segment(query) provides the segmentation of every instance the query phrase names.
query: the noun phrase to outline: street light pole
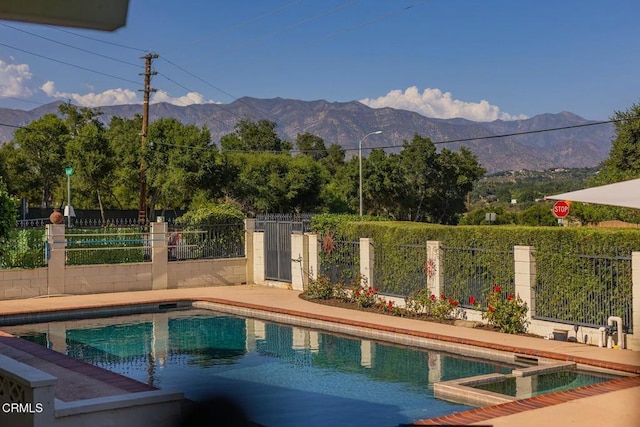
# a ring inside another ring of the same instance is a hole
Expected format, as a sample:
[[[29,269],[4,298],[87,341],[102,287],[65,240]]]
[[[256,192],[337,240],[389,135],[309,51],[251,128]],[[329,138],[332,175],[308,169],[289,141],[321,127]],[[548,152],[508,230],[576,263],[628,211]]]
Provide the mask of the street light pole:
[[[369,133],[364,136],[359,142],[359,213],[362,218],[363,214],[363,187],[362,166],[362,144],[368,136],[373,135],[381,134],[382,132],[381,130],[377,130]]]

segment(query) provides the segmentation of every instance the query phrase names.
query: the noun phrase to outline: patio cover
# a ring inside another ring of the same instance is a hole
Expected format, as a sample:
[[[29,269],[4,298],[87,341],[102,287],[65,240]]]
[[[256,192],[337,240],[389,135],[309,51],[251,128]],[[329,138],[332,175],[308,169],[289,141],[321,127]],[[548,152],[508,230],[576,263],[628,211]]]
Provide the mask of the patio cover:
[[[546,200],[561,200],[624,207],[640,209],[640,178],[626,181],[589,188],[545,197]]]

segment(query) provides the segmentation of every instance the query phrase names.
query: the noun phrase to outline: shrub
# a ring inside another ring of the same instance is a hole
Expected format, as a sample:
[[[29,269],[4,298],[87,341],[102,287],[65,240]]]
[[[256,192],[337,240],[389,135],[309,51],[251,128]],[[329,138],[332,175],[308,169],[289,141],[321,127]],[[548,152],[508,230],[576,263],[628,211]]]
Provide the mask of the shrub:
[[[334,285],[329,278],[323,275],[319,275],[317,279],[310,278],[308,284],[305,294],[308,298],[315,299],[330,299],[334,297],[335,292]]]
[[[486,299],[486,307],[478,307],[483,310],[482,318],[488,320],[489,324],[493,325],[499,328],[500,332],[513,334],[526,332],[528,323],[526,316],[528,309],[527,305],[519,296],[515,297],[511,293],[505,296],[501,291],[500,286],[494,286],[490,292]]]
[[[351,301],[359,307],[364,308],[372,307],[377,303],[378,299],[377,293],[379,289],[369,286],[366,277],[361,281],[361,285],[352,290],[351,297]]]
[[[447,297],[443,294],[438,297],[425,288],[415,291],[407,297],[406,302],[407,312],[418,315],[423,314],[429,317],[435,318],[439,320],[444,320],[452,318],[456,309],[458,308],[459,304],[457,300]]]

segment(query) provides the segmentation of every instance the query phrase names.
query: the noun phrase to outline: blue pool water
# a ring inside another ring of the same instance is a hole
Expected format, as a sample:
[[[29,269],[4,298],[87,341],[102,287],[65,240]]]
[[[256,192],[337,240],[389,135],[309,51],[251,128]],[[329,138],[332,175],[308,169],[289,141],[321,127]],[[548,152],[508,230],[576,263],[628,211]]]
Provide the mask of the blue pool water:
[[[184,392],[187,398],[201,401],[213,395],[222,393],[240,404],[254,421],[267,426],[391,426],[465,410],[469,407],[435,399],[432,386],[436,382],[496,372],[508,373],[513,367],[487,361],[471,360],[440,353],[397,346],[300,328],[221,314],[205,310],[190,310],[68,322],[54,322],[3,329],[49,347],[73,357],[163,389],[176,389]]]

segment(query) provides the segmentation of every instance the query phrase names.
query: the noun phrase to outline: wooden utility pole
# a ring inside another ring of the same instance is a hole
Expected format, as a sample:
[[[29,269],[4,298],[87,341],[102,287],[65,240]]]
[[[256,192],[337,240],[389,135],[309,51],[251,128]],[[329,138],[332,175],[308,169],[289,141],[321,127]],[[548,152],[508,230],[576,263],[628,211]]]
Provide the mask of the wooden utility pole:
[[[145,72],[140,74],[145,76],[144,83],[143,113],[142,120],[141,140],[140,163],[140,188],[139,211],[138,221],[141,226],[147,223],[147,196],[146,173],[145,158],[147,142],[147,135],[150,93],[157,90],[150,87],[151,76],[158,73],[152,70],[151,67],[152,60],[158,58],[158,54],[148,54],[140,58],[145,60]]]

